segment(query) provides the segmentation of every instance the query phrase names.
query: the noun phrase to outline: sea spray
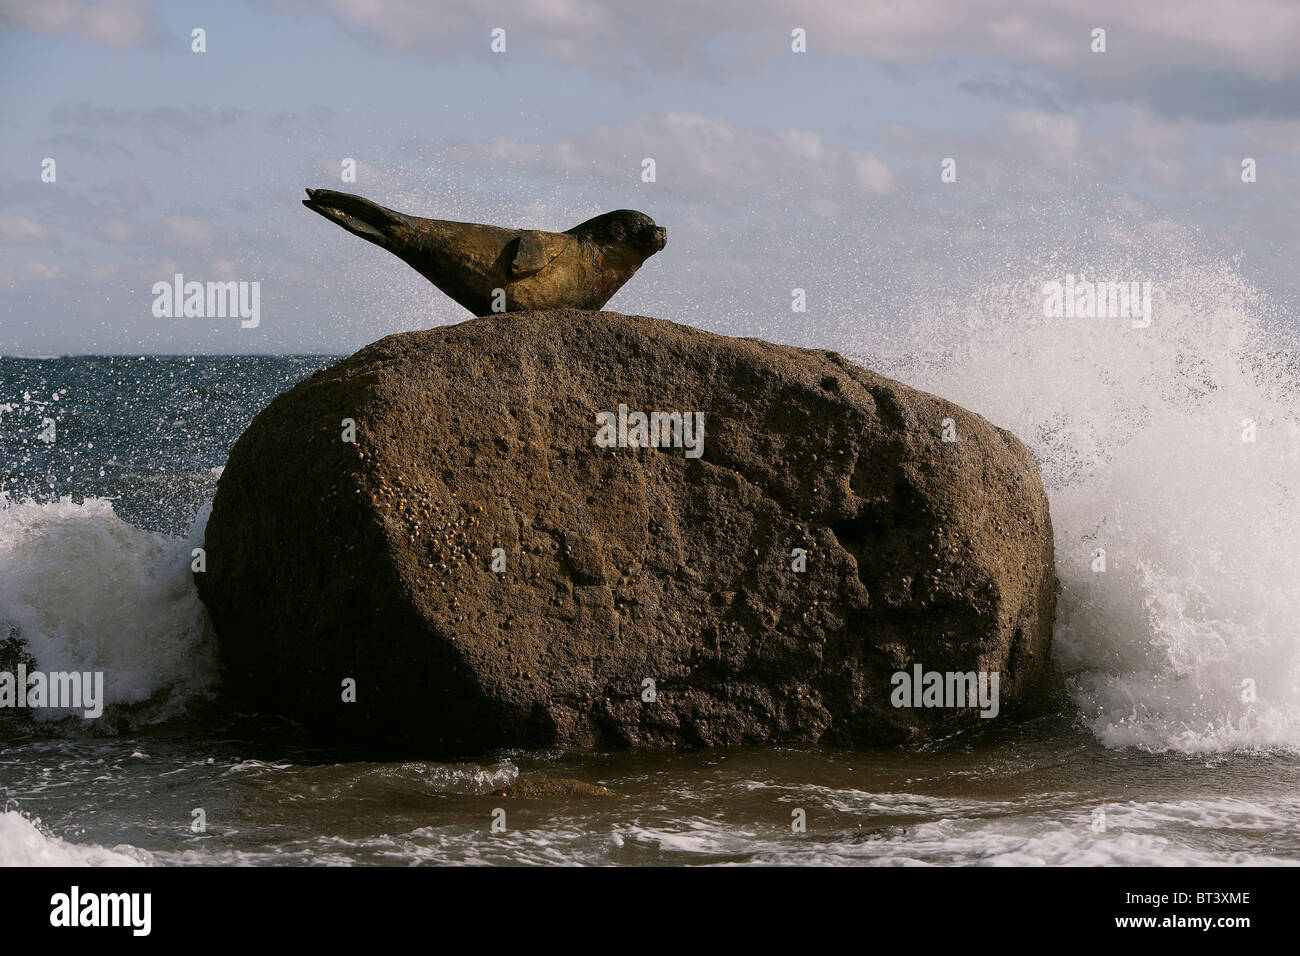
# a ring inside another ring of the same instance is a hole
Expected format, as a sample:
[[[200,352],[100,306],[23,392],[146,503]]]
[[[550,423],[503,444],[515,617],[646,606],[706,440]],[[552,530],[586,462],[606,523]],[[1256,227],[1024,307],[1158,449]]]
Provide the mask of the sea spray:
[[[1300,750],[1300,376],[1292,346],[1264,323],[1265,307],[1229,265],[1174,268],[1157,284],[1151,326],[1142,329],[1112,318],[1053,319],[1043,316],[1041,287],[1059,268],[1022,281],[991,286],[956,310],[935,308],[899,343],[873,343],[856,357],[887,374],[976,410],[1027,442],[1042,470],[1052,509],[1061,592],[1055,635],[1055,662],[1069,675],[1076,699],[1091,729],[1105,745],[1192,752],[1279,747]],[[1105,273],[1147,279],[1147,274],[1110,264]]]
[[[115,867],[148,865],[153,862],[151,854],[144,850],[128,846],[120,846],[111,849],[100,845],[68,842],[46,832],[39,819],[34,819],[16,810],[7,808],[0,815],[0,867],[70,866],[108,866]]]
[[[118,518],[108,500],[88,498],[79,504],[67,498],[47,503],[0,501],[0,630],[14,629],[34,662],[33,670],[104,673],[104,689],[99,704],[134,704],[151,699],[151,718],[161,719],[179,712],[189,701],[212,692],[218,674],[215,644],[190,577],[190,554],[195,541],[201,542],[207,508],[200,514],[188,539],[143,531]],[[38,718],[67,716],[68,711],[36,711]]]

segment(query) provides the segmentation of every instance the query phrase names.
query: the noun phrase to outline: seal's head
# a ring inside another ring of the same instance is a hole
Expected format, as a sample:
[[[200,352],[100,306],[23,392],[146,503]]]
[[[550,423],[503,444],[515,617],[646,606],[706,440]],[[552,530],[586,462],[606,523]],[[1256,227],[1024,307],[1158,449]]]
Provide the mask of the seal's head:
[[[664,248],[666,243],[666,230],[656,224],[649,216],[637,211],[623,209],[600,215],[571,229],[570,233],[581,239],[586,239],[610,251],[618,250],[625,251],[638,262],[643,261]]]

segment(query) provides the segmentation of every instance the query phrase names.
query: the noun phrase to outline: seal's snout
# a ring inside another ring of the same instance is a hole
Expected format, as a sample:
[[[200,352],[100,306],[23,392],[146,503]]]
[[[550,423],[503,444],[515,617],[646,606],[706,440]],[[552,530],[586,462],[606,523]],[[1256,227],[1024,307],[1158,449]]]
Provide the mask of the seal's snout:
[[[636,214],[638,218],[634,222],[629,232],[628,240],[630,245],[646,258],[655,254],[665,248],[667,236],[666,229],[654,223],[652,219],[641,214]]]

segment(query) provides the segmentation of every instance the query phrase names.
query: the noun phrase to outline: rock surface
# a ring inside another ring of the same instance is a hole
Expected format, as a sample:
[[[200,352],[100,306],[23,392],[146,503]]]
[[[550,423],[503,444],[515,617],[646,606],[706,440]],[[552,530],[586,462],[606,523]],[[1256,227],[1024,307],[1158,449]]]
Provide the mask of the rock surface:
[[[265,407],[231,451],[206,530],[207,571],[194,577],[221,641],[228,695],[312,727],[319,741],[442,757],[501,746],[628,747],[778,743],[896,745],[982,722],[974,708],[895,708],[891,675],[900,670],[999,672],[1001,717],[1037,692],[1047,672],[1056,587],[1048,503],[1031,455],[1015,437],[962,408],[857,367],[836,354],[728,338],[657,319],[560,309],[477,319],[455,326],[390,336],[298,384]],[[704,412],[704,441],[699,458],[680,447],[599,447],[596,415],[622,405],[633,411]],[[345,418],[355,422],[355,442],[344,441]],[[946,418],[957,440],[943,442]]]

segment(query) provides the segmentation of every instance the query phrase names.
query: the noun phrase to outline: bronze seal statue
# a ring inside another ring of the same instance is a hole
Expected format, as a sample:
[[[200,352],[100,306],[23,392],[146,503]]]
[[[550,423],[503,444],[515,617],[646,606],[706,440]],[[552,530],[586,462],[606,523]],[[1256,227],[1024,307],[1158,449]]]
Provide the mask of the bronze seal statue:
[[[308,189],[304,205],[358,236],[395,254],[450,297],[475,314],[559,308],[600,309],[651,255],[665,248],[666,231],[643,213],[625,209],[606,213],[559,233],[421,218],[393,211],[361,197],[325,189]]]

